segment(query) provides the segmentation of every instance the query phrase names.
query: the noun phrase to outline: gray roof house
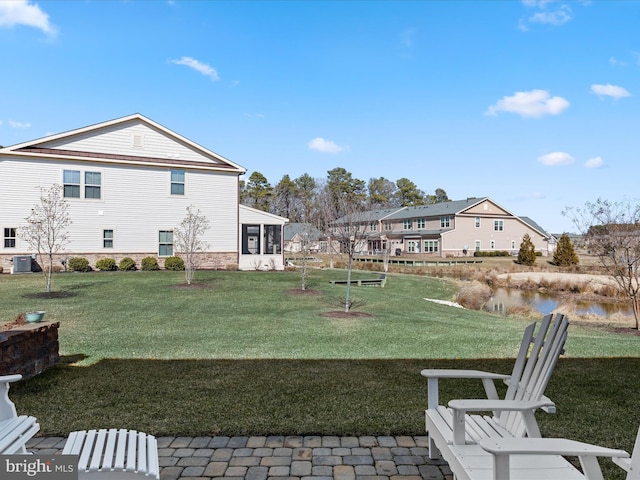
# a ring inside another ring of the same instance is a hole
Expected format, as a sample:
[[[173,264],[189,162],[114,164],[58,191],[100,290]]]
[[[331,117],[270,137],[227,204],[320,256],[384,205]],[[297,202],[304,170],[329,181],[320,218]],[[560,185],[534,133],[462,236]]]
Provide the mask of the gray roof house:
[[[339,226],[349,222],[358,223],[366,241],[359,243],[363,254],[389,250],[393,252],[424,253],[440,257],[473,255],[473,251],[488,251],[497,250],[517,252],[525,234],[529,235],[535,246],[536,250],[545,256],[552,253],[556,239],[528,217],[518,217],[487,197],[474,197],[463,200],[452,201],[435,204],[364,212],[360,215],[360,222],[356,222],[353,218],[342,217],[334,222],[334,233]]]

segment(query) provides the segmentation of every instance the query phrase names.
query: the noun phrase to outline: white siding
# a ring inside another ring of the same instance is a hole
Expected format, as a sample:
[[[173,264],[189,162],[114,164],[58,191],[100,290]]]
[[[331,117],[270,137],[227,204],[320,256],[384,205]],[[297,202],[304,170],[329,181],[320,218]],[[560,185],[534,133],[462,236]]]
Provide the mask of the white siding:
[[[217,159],[193,148],[148,125],[135,120],[101,128],[98,136],[94,130],[76,135],[70,138],[64,138],[38,144],[37,147],[52,148],[120,155],[130,155],[175,160],[222,163]],[[134,146],[134,135],[142,139],[142,147]]]
[[[172,230],[186,216],[186,206],[193,205],[209,218],[211,228],[207,231],[205,240],[209,245],[209,252],[238,252],[238,178],[236,174],[193,170],[185,170],[185,196],[170,195],[170,168],[116,165],[103,163],[56,160],[38,160],[5,157],[0,159],[0,177],[3,187],[0,191],[0,235],[3,227],[23,227],[32,207],[39,202],[39,186],[48,187],[55,183],[62,184],[63,170],[98,171],[102,173],[102,199],[68,199],[70,215],[74,223],[68,228],[72,243],[65,250],[77,253],[114,252],[139,252],[158,253],[158,230]],[[0,253],[9,254],[31,253],[24,241],[18,238],[16,249],[5,249],[0,241]],[[114,229],[114,249],[102,249],[102,233],[104,229]]]

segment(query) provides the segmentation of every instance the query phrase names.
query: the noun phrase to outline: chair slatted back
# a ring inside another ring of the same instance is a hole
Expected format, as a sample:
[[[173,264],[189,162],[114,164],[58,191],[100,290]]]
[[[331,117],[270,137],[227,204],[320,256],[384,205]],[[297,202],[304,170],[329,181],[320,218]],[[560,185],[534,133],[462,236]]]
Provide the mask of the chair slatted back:
[[[568,318],[560,314],[556,314],[554,322],[553,313],[545,316],[539,326],[537,333],[534,335],[536,323],[529,325],[525,331],[519,353],[509,383],[505,398],[507,400],[538,400],[542,398],[558,360],[560,356],[564,351],[564,345],[567,337],[568,323]],[[505,411],[499,413],[496,417],[497,423],[516,437],[521,437],[525,435],[525,427],[521,415],[517,412],[509,412]]]

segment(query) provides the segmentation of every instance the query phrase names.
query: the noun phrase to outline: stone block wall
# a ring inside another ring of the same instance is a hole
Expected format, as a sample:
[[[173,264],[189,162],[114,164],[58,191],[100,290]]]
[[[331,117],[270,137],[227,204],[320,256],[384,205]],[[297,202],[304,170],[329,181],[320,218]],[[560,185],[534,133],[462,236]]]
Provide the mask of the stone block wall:
[[[58,336],[59,322],[42,322],[22,325],[9,330],[0,331],[0,375],[21,374],[24,379],[32,377],[53,366],[59,362],[59,345]]]

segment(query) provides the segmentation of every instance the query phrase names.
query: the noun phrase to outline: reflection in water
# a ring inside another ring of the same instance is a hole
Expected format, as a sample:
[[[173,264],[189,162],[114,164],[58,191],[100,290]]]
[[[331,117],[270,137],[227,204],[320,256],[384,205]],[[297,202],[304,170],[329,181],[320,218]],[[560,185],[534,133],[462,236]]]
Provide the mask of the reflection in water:
[[[602,316],[609,316],[617,313],[632,316],[633,314],[631,306],[625,303],[605,302],[577,301],[564,298],[560,300],[555,297],[551,294],[534,291],[502,288],[498,288],[494,292],[493,296],[483,309],[499,313],[506,314],[510,308],[526,305],[540,313],[545,314],[552,313],[561,303],[562,305],[573,304],[576,314],[592,314]]]

